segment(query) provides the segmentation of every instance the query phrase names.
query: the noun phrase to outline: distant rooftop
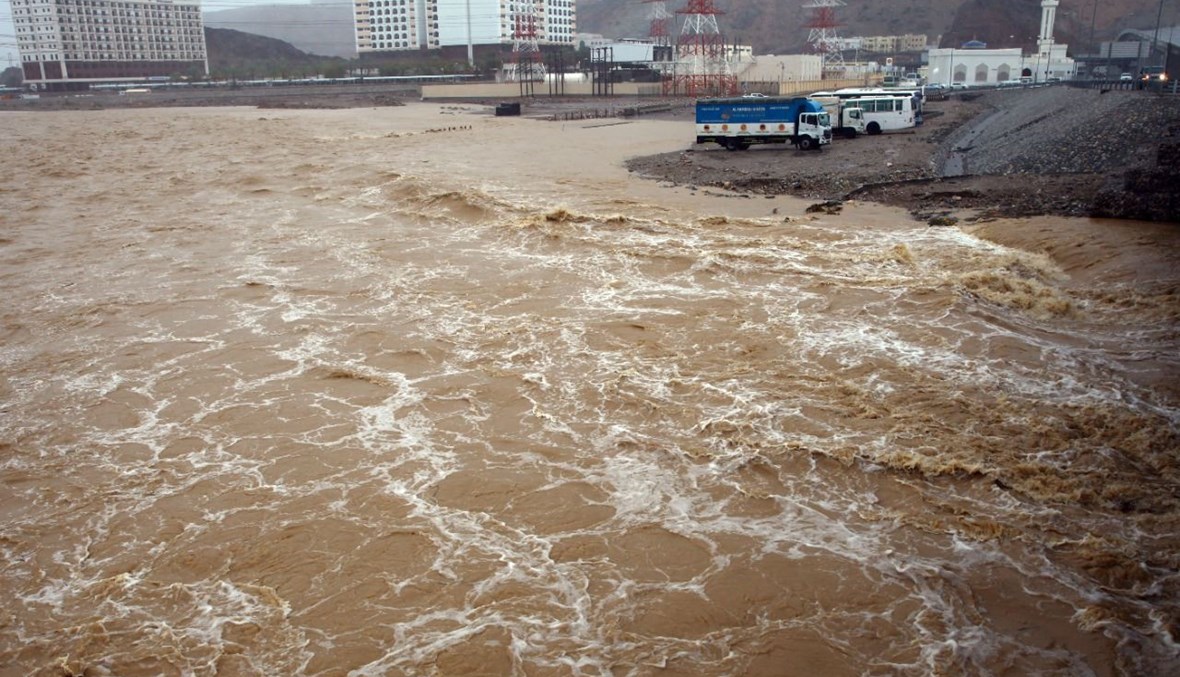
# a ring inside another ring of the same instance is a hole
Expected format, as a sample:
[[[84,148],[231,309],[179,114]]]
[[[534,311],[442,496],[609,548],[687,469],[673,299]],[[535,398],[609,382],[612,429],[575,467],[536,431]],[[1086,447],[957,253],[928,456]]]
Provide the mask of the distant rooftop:
[[[1152,42],[1156,40],[1156,29],[1146,30],[1129,29],[1121,32],[1116,39],[1118,41],[1130,41],[1134,40]],[[1160,27],[1158,33],[1158,42],[1174,47],[1180,47],[1180,26],[1172,26],[1170,27]]]

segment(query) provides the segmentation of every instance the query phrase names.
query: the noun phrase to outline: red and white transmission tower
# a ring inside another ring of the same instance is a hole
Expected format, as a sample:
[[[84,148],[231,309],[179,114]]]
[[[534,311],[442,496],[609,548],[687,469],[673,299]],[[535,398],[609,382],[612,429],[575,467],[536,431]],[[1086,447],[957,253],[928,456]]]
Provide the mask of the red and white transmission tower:
[[[672,15],[667,12],[665,0],[642,0],[643,3],[652,5],[651,10],[648,15],[649,23],[649,36],[652,40],[653,44],[665,46],[670,44],[670,33],[669,28],[672,22]]]
[[[521,84],[521,94],[532,96],[533,92],[533,82],[544,79],[544,67],[538,39],[536,6],[534,0],[524,0],[516,3],[513,20],[513,62],[515,67],[509,74],[509,79],[517,79]]]
[[[675,76],[670,80],[665,81],[665,92],[697,97],[733,95],[739,91],[737,79],[732,70],[729,57],[718,26],[717,15],[725,13],[715,9],[714,0],[688,0],[688,5],[676,13],[686,15],[677,48],[677,60]]]
[[[836,7],[847,6],[843,0],[811,0],[802,8],[813,10],[811,20],[805,25],[810,29],[807,41],[823,60],[822,72],[825,78],[831,72],[837,71],[842,74],[845,69],[842,51],[843,44],[837,33],[837,29],[840,25],[836,15]]]

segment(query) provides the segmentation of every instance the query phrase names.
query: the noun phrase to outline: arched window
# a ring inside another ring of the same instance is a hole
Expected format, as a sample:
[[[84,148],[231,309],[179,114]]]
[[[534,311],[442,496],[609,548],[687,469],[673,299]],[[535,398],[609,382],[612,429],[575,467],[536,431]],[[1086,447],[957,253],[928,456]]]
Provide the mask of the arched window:
[[[953,82],[960,83],[965,83],[966,79],[967,67],[964,65],[957,65],[954,67],[953,78]]]
[[[980,83],[987,82],[988,78],[988,66],[984,64],[980,64],[975,69],[975,82]]]
[[[1009,80],[1011,76],[1010,75],[1011,68],[1008,64],[1001,64],[997,70],[997,82],[1004,82]]]

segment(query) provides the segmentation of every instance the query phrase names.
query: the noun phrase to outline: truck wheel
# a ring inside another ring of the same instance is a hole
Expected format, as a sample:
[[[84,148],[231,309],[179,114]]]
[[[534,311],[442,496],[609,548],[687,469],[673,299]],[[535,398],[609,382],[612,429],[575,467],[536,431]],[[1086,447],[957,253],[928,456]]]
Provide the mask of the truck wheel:
[[[726,139],[721,143],[727,150],[732,151],[738,150],[740,146],[739,142],[735,139]]]
[[[876,121],[868,123],[866,130],[869,135],[879,135],[882,131],[880,125]]]
[[[816,147],[816,145],[812,137],[808,136],[801,136],[798,141],[798,148],[801,150],[810,150]]]

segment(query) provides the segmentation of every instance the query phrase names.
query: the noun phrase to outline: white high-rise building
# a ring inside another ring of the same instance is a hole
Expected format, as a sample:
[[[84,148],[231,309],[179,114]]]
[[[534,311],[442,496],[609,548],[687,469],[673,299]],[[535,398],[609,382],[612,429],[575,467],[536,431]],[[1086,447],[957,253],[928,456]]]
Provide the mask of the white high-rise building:
[[[164,78],[176,75],[208,75],[208,65],[205,39],[198,0],[10,0],[17,42],[25,82],[51,89],[65,89],[81,83],[141,80],[154,77]]]
[[[426,49],[467,45],[512,44],[517,31],[516,18],[523,8],[523,2],[533,2],[537,44],[572,45],[576,29],[575,0],[354,0],[357,52],[362,53]]]

